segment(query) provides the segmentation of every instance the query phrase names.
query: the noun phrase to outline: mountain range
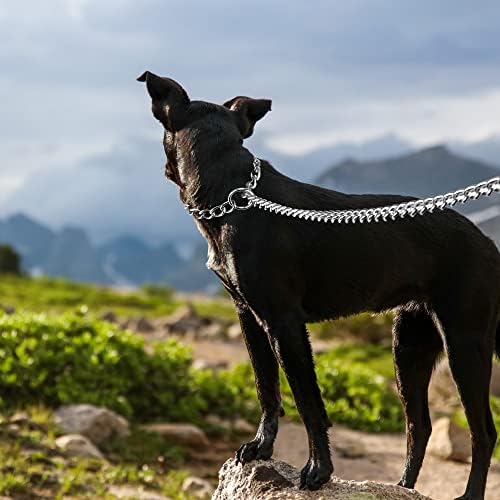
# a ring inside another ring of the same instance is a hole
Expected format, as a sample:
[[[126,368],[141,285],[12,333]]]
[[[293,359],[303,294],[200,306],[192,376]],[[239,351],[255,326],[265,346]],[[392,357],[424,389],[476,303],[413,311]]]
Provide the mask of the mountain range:
[[[206,243],[199,239],[190,239],[190,252],[181,252],[176,239],[160,244],[151,244],[139,235],[123,235],[96,244],[82,227],[64,226],[59,230],[55,230],[27,215],[17,213],[0,220],[0,242],[6,242],[14,246],[22,256],[24,268],[34,274],[44,274],[67,277],[72,280],[131,286],[147,283],[164,283],[185,291],[217,289],[217,282],[204,265],[206,258]],[[337,190],[353,193],[398,193],[422,197],[448,192],[499,175],[500,168],[486,162],[468,158],[452,151],[445,146],[439,145],[403,154],[399,153],[397,147],[394,156],[387,159],[365,160],[345,159],[337,162],[317,175],[314,181],[318,184]],[[457,207],[476,223],[500,245],[500,200],[494,196]],[[287,171],[298,169],[301,165],[298,161],[288,166]],[[322,157],[325,151],[316,153]],[[276,152],[274,160],[280,160]]]
[[[0,221],[0,242],[12,245],[21,255],[23,269],[34,275],[46,275],[62,277],[77,281],[124,286],[134,286],[146,283],[158,283],[167,284],[181,290],[216,290],[216,283],[211,273],[205,268],[206,250],[203,245],[196,245],[188,256],[183,255],[171,244],[167,243],[157,246],[149,245],[137,237],[129,236],[119,237],[101,245],[94,245],[84,229],[77,227],[65,227],[57,231],[23,214],[15,214]]]

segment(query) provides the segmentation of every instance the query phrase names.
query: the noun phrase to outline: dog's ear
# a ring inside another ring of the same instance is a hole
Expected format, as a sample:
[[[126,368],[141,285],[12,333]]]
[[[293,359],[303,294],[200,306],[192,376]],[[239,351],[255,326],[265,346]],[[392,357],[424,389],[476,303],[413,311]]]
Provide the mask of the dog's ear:
[[[136,79],[141,82],[146,82],[147,89],[152,101],[152,110],[153,114],[164,126],[167,130],[174,131],[178,130],[182,127],[185,120],[187,109],[190,103],[189,97],[186,91],[177,82],[172,79],[158,76],[148,71],[146,71]]]
[[[271,110],[272,101],[268,99],[255,99],[243,96],[238,96],[224,103],[224,106],[232,111],[236,114],[238,121],[238,125],[244,139],[251,136],[256,122],[265,116],[265,114]]]

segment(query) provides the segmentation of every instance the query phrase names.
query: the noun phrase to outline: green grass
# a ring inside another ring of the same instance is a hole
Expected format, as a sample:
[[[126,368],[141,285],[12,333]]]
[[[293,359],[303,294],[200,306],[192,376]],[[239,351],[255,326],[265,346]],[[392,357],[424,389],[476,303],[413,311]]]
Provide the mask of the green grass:
[[[314,336],[326,340],[335,339],[362,342],[367,342],[373,344],[379,344],[390,345],[393,316],[391,312],[378,314],[363,313],[329,322],[325,322],[309,325],[309,329]]]
[[[32,278],[3,275],[0,278],[0,305],[13,307],[17,309],[40,312],[60,313],[81,308],[87,309],[97,314],[107,311],[112,311],[119,315],[126,316],[138,316],[155,317],[169,315],[186,302],[175,297],[171,289],[155,285],[147,285],[132,291],[119,291],[110,287],[98,286],[90,284],[77,283],[57,278]],[[215,297],[207,300],[195,302],[194,307],[199,314],[210,315],[232,319],[237,319],[231,303],[223,298]]]
[[[0,417],[0,494],[20,498],[42,498],[61,499],[67,496],[110,499],[116,498],[107,491],[111,485],[124,485],[149,489],[168,496],[175,500],[189,500],[181,491],[181,485],[189,472],[173,468],[184,465],[184,453],[158,436],[134,429],[129,437],[121,439],[115,439],[100,449],[106,456],[106,461],[63,456],[54,444],[59,431],[53,424],[50,411],[40,407],[28,408],[28,419],[12,425],[5,413]]]

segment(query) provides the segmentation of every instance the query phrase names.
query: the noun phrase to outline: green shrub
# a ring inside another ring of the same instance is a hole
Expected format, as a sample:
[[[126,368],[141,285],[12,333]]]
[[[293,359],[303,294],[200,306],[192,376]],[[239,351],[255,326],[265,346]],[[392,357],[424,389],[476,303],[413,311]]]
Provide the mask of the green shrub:
[[[89,403],[108,407],[136,421],[164,420],[193,422],[201,425],[206,414],[216,414],[224,418],[243,417],[255,422],[260,412],[251,368],[247,363],[216,373],[209,370],[196,370],[192,368],[190,350],[175,340],[169,340],[145,347],[142,337],[131,332],[120,330],[114,325],[75,314],[67,314],[55,317],[22,313],[0,316],[0,405],[11,408],[41,403],[49,407],[73,403]],[[333,420],[358,429],[374,431],[399,431],[403,425],[401,408],[385,377],[369,367],[386,366],[388,351],[376,346],[366,353],[358,345],[336,349],[317,358],[317,372],[328,413]],[[298,418],[290,389],[282,376],[284,406],[290,416]]]
[[[21,275],[21,257],[10,245],[0,244],[0,274],[4,274]]]
[[[130,332],[121,330],[108,323],[70,314],[54,317],[22,313],[9,316],[0,314],[0,403],[7,407],[17,407],[35,403],[42,403],[50,407],[71,403],[88,403],[105,406],[136,420],[153,420],[158,419],[200,422],[205,412],[239,413],[232,398],[233,388],[215,377],[213,381],[206,373],[192,370],[190,350],[173,339],[158,343],[145,351],[142,337]]]
[[[357,315],[341,318],[332,322],[326,322],[309,325],[309,329],[313,335],[319,338],[326,339],[352,340],[376,344],[390,344],[392,336],[392,327],[393,315],[389,313],[380,314],[362,313]]]
[[[343,360],[334,351],[329,353],[318,356],[316,363],[316,372],[328,415],[332,421],[344,424],[354,429],[376,432],[392,432],[404,430],[404,418],[401,404],[384,376],[366,367]],[[283,401],[286,413],[297,419],[298,414],[293,401],[291,391],[284,376],[282,376],[282,391],[284,395]]]

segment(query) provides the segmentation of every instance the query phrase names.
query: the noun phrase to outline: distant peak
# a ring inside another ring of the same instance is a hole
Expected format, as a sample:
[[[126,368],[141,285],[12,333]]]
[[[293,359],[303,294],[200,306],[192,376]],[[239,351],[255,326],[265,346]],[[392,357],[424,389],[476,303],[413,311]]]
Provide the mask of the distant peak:
[[[7,217],[7,220],[14,223],[24,223],[28,222],[31,223],[35,223],[35,221],[25,214],[20,212],[11,215]]]
[[[450,155],[452,154],[448,147],[444,144],[439,144],[431,146],[422,149],[416,152],[418,154],[424,154],[426,153],[435,155],[439,154],[440,155]]]
[[[353,158],[349,157],[340,161],[337,166],[340,167],[350,167],[355,166],[360,164],[361,163]]]

